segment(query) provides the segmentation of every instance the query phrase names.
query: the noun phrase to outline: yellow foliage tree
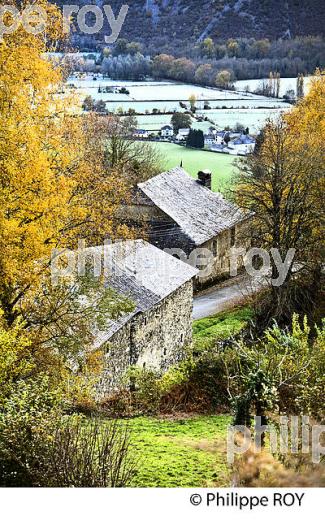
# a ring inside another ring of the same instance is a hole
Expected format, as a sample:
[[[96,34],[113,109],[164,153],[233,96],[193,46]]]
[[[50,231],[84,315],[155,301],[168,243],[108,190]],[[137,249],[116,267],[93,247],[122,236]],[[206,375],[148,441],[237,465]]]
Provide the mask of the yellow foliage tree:
[[[269,250],[276,249],[284,261],[290,248],[295,250],[294,262],[290,266],[285,280],[279,285],[272,285],[269,312],[263,312],[266,319],[289,319],[294,310],[311,312],[319,296],[324,239],[323,222],[324,218],[325,128],[325,77],[319,73],[312,82],[309,94],[294,107],[291,112],[276,122],[269,122],[264,129],[262,142],[256,153],[240,162],[240,172],[236,191],[237,201],[242,207],[255,212],[252,231],[256,244]],[[273,280],[277,279],[279,275],[278,268],[272,256],[271,261]]]
[[[103,139],[96,133],[97,127],[91,122],[87,125],[82,117],[78,117],[74,99],[68,95],[63,97],[59,95],[62,78],[60,68],[49,61],[44,54],[48,49],[49,42],[55,42],[61,37],[60,30],[62,23],[58,9],[44,0],[36,2],[49,11],[46,32],[36,35],[30,34],[21,27],[11,34],[5,35],[0,50],[0,305],[3,309],[8,323],[12,323],[26,302],[34,300],[41,280],[40,274],[48,265],[52,248],[74,246],[78,238],[91,236],[93,241],[116,234],[127,235],[127,231],[123,226],[120,230],[113,217],[126,192],[125,185],[115,172],[105,170]]]

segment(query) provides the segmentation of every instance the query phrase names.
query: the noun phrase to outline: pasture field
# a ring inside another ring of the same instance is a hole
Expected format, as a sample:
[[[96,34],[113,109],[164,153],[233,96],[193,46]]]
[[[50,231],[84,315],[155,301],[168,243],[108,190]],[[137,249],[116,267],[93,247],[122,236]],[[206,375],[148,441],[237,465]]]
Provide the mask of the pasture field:
[[[237,91],[244,90],[248,86],[251,92],[258,88],[261,83],[268,80],[268,77],[263,79],[258,79],[240,80],[235,83],[235,87]],[[280,96],[283,97],[286,91],[290,89],[296,91],[296,86],[297,78],[281,78],[280,89]],[[305,84],[306,92],[308,92],[312,76],[305,77]]]
[[[234,128],[238,122],[249,129],[251,133],[257,133],[265,124],[267,120],[275,120],[280,114],[289,109],[284,106],[280,109],[271,108],[261,109],[213,109],[198,112],[209,119],[208,121],[199,122],[192,118],[193,123],[192,126],[193,129],[200,129],[204,132],[207,132],[209,128],[214,125],[221,130],[228,126]],[[166,124],[170,124],[171,114],[159,114],[155,115],[137,115],[138,127],[152,132],[156,132],[160,131],[161,127]],[[117,102],[114,110],[123,105]],[[113,107],[108,102],[107,106],[109,110]],[[127,108],[132,108],[132,103],[128,103]],[[139,104],[137,103],[133,104],[137,110]],[[169,110],[166,106],[161,110]],[[183,111],[179,107],[179,111]]]
[[[234,171],[234,162],[237,157],[201,150],[189,149],[183,146],[169,143],[154,143],[154,145],[160,153],[166,170],[180,165],[181,161],[185,170],[196,179],[198,171],[204,169],[210,169],[212,172],[212,190],[224,192],[230,186],[232,175]]]
[[[221,415],[215,416],[209,415],[192,417],[165,419],[145,417],[130,419],[129,424],[131,436],[131,451],[137,461],[137,472],[131,483],[131,487],[208,487],[213,484],[224,488],[230,485],[230,477],[226,459],[226,445],[227,427],[232,419],[228,416]]]
[[[250,128],[251,133],[257,133],[269,118],[273,119],[284,110],[289,110],[292,106],[279,99],[268,98],[250,93],[222,90],[215,88],[206,87],[169,81],[126,81],[112,80],[99,76],[85,75],[79,76],[72,76],[68,78],[67,83],[80,97],[81,102],[89,95],[97,101],[100,100],[105,101],[108,112],[119,113],[121,109],[125,113],[132,109],[138,114],[139,122],[138,128],[142,128],[153,132],[159,131],[162,125],[170,121],[170,116],[164,112],[185,111],[180,105],[180,101],[185,102],[189,107],[188,100],[190,95],[194,94],[197,99],[196,105],[198,113],[210,119],[220,130],[227,126],[233,127],[238,123]],[[206,131],[211,124],[210,122],[196,123],[192,126]],[[129,94],[122,94],[117,91],[122,87],[127,87]],[[113,92],[98,92],[101,88],[110,87]],[[204,101],[208,100],[211,110],[204,110]],[[257,87],[258,80],[250,80],[251,88]],[[159,110],[162,114],[152,115],[154,109]],[[238,81],[238,88],[243,87]]]
[[[265,125],[268,120],[275,120],[283,113],[290,109],[282,105],[281,108],[249,109],[225,109],[204,111],[204,116],[208,117],[219,129],[223,129],[228,126],[234,128],[237,122],[241,124],[245,127],[249,127],[250,133],[256,134]]]

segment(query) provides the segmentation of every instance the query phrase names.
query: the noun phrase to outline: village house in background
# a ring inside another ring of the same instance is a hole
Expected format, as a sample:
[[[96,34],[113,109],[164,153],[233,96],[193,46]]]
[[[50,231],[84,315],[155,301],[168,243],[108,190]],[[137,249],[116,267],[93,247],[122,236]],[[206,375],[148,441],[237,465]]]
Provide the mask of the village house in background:
[[[254,152],[256,142],[254,138],[248,135],[243,134],[228,143],[228,148],[230,149],[229,153],[231,154],[242,155],[246,155],[250,154]]]
[[[147,130],[141,129],[136,129],[133,134],[133,137],[140,139],[148,139],[149,137],[149,132]]]
[[[94,350],[104,350],[104,370],[98,389],[100,395],[119,387],[124,373],[131,366],[153,369],[163,372],[183,358],[185,354],[185,349],[192,341],[193,278],[198,274],[196,269],[142,240],[130,240],[87,249],[85,254],[93,258],[103,253],[105,248],[106,261],[110,267],[107,284],[119,294],[128,297],[134,304],[134,311],[125,314],[115,321],[108,321],[105,330],[97,333]]]
[[[186,128],[184,129],[179,129],[178,134],[176,136],[176,140],[181,142],[186,140],[190,132],[190,128]]]
[[[246,133],[235,132],[229,131],[216,131],[211,129],[209,133],[205,134],[204,138],[205,142],[205,147],[210,149],[211,151],[216,152],[227,153],[233,155],[242,155],[244,156],[253,153],[255,149],[256,142],[255,138],[251,136]]]
[[[204,145],[206,148],[210,148],[212,146],[216,143],[215,136],[213,133],[206,133],[208,134],[204,134]]]
[[[211,172],[207,170],[198,172],[198,180],[192,178],[181,166],[160,174],[143,183],[138,184],[133,200],[125,209],[125,216],[131,225],[145,227],[148,241],[154,245],[172,254],[176,254],[175,249],[183,251],[187,258],[181,257],[187,261],[190,254],[203,248],[207,250],[212,254],[214,259],[208,273],[202,272],[195,279],[195,288],[211,285],[216,281],[229,276],[231,247],[243,247],[248,248],[250,244],[249,234],[247,230],[251,216],[244,213],[234,204],[228,201],[219,193],[211,192]]]
[[[203,135],[204,139],[204,148],[212,152],[236,155],[245,156],[254,152],[256,143],[255,138],[249,135],[249,129],[241,131],[236,131],[228,130],[218,131],[215,127],[210,127],[208,131]],[[175,142],[177,144],[184,145],[188,140],[191,129],[189,128],[180,128],[175,136],[174,129],[170,123],[162,126],[159,132],[156,131],[150,132],[144,129],[136,129],[133,133],[133,137],[140,140],[153,138],[164,141],[166,140]]]
[[[161,137],[165,138],[169,138],[173,137],[174,133],[173,131],[173,127],[170,125],[165,125],[161,127]]]

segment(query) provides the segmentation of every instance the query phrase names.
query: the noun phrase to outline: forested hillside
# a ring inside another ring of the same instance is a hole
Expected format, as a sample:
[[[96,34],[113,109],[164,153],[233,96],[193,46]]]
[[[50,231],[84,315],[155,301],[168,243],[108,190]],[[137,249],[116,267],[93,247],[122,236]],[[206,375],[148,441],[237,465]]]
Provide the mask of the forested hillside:
[[[110,4],[115,14],[123,4],[129,4],[129,11],[124,24],[121,36],[144,43],[150,43],[150,47],[154,46],[158,49],[168,47],[177,49],[179,43],[183,50],[185,44],[190,45],[209,36],[214,39],[221,38],[268,38],[272,40],[280,38],[292,38],[296,36],[317,35],[325,35],[322,0],[307,0],[303,2],[296,0],[279,1],[274,0],[133,0],[129,3],[124,0],[96,0],[97,5]],[[92,35],[91,40],[99,42],[103,38]],[[74,3],[82,5],[90,2],[85,0],[80,0]],[[61,5],[68,2],[64,0],[59,0],[55,3]]]

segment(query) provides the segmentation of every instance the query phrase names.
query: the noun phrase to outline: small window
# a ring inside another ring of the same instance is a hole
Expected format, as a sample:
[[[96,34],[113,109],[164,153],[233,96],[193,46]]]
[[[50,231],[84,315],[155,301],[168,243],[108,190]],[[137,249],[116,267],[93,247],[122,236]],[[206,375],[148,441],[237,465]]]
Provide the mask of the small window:
[[[144,370],[146,367],[146,363],[144,361],[143,366]]]
[[[147,317],[144,317],[143,324],[146,325],[147,325]]]
[[[182,333],[180,338],[181,342],[183,342],[184,339],[184,335]]]
[[[217,239],[213,241],[212,248],[212,253],[215,259],[218,255],[218,241]]]
[[[168,355],[167,354],[167,348],[164,348],[163,353],[164,356]]]
[[[232,228],[231,231],[230,244],[232,248],[235,244],[236,236],[236,232],[235,228]]]

